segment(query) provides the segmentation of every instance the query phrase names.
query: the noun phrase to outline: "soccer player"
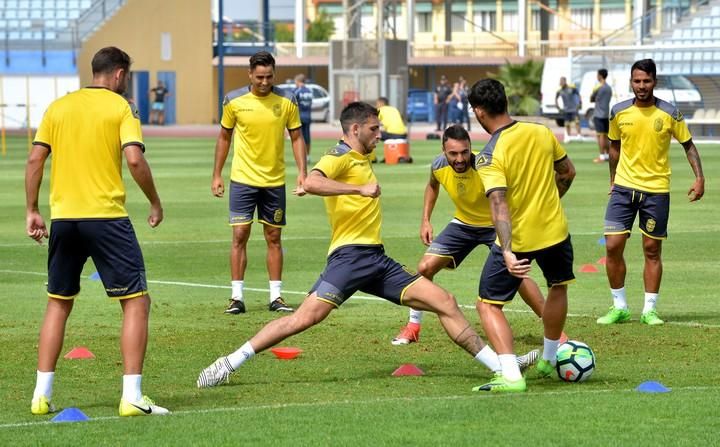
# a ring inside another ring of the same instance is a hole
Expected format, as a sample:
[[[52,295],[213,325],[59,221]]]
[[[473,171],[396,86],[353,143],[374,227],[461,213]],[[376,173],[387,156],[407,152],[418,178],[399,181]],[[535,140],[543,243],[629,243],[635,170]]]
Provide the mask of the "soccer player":
[[[609,86],[606,81],[608,74],[607,69],[600,69],[597,73],[597,79],[599,83],[595,88],[591,94],[590,101],[595,103],[593,118],[599,150],[599,155],[593,161],[598,164],[609,161],[609,140],[607,136],[609,129],[609,104],[612,97],[612,87]]]
[[[263,225],[267,250],[266,263],[269,276],[269,311],[292,313],[293,309],[281,297],[283,258],[281,239],[281,229],[286,223],[285,163],[284,152],[284,130],[288,129],[298,170],[297,187],[301,186],[306,174],[306,153],[297,103],[293,94],[273,87],[275,68],[275,60],[269,52],[261,51],[250,57],[249,86],[229,92],[224,99],[221,126],[215,149],[215,159],[211,189],[215,197],[222,197],[225,191],[222,172],[229,150],[231,140],[233,140],[234,152],[230,177],[229,222],[232,227],[232,242],[230,256],[231,278],[231,298],[225,314],[238,314],[246,312],[243,295],[244,277],[247,264],[247,243],[250,236],[254,212],[257,207],[258,219]]]
[[[613,302],[609,312],[596,321],[600,324],[621,323],[630,319],[625,290],[626,266],[623,253],[635,219],[638,214],[645,262],[643,275],[645,292],[645,302],[640,321],[649,325],[663,324],[656,311],[663,268],[661,258],[662,242],[667,236],[670,177],[669,147],[672,136],[682,144],[695,179],[688,192],[690,202],[700,200],[704,194],[704,177],[700,157],[681,113],[676,107],[654,96],[654,88],[656,84],[656,65],[652,59],[644,59],[635,62],[631,68],[631,86],[635,98],[616,104],[610,114],[610,176],[611,190],[605,216],[604,232],[606,240],[606,270]]]
[[[478,122],[492,137],[476,160],[476,167],[487,195],[497,236],[481,275],[477,308],[489,340],[497,351],[502,367],[502,374],[495,377],[493,381],[475,388],[480,391],[526,391],[526,384],[513,353],[513,334],[502,307],[512,299],[523,279],[528,277],[531,261],[535,260],[542,271],[549,289],[543,310],[544,340],[542,359],[538,361],[537,368],[541,376],[548,376],[553,372],[556,361],[556,354],[567,313],[567,284],[574,281],[573,266],[573,252],[566,218],[560,200],[570,187],[575,175],[574,166],[552,132],[543,125],[513,121],[507,110],[507,99],[503,85],[495,79],[485,79],[477,82],[472,88],[469,98]]]
[[[420,232],[420,239],[428,248],[418,265],[418,273],[431,280],[442,268],[455,269],[479,245],[491,246],[496,238],[489,207],[480,178],[475,169],[475,155],[471,151],[471,143],[469,134],[459,123],[448,127],[443,133],[442,144],[443,153],[432,162],[430,176],[425,189],[423,211]],[[431,218],[438,197],[441,184],[455,205],[455,212],[453,218],[439,235],[434,239]],[[392,341],[392,345],[404,345],[419,341],[422,317],[422,311],[411,309],[408,323]],[[542,316],[544,298],[536,283],[528,278],[520,285],[520,295],[538,316]]]
[[[575,123],[577,131],[578,137],[581,137],[581,127],[578,112],[581,108],[581,98],[577,88],[573,85],[568,84],[565,77],[561,77],[559,82],[560,86],[556,94],[556,99],[555,99],[558,109],[563,111],[563,115],[565,128],[565,141],[570,141],[571,137],[571,128],[573,123]],[[562,100],[562,108],[560,105],[560,100]]]
[[[389,105],[387,97],[381,97],[376,100],[376,106],[378,110],[379,118],[382,127],[381,136],[381,140],[396,139],[407,139],[407,128],[398,109]]]
[[[368,157],[377,144],[380,126],[376,109],[367,103],[355,102],[345,107],[341,113],[340,120],[343,131],[343,140],[322,157],[312,170],[303,186],[308,193],[323,196],[332,232],[326,267],[297,311],[290,315],[271,321],[235,352],[219,358],[200,373],[196,383],[199,388],[212,387],[228,380],[231,373],[256,354],[323,321],[333,309],[338,308],[358,290],[376,295],[394,303],[436,313],[446,332],[455,343],[493,371],[499,371],[500,365],[496,353],[485,344],[466,320],[452,295],[419,274],[410,271],[385,254],[381,238],[381,208],[379,198],[381,191]],[[537,356],[536,351],[522,359],[524,367],[529,365]]]
[[[123,321],[120,340],[124,371],[122,393],[119,408],[119,416],[136,416],[166,414],[168,410],[153,403],[141,390],[142,369],[147,343],[150,306],[143,257],[125,206],[125,194],[121,166],[123,154],[132,177],[150,202],[149,226],[157,227],[163,219],[163,211],[150,169],[143,155],[144,149],[138,112],[122,95],[127,88],[131,59],[126,53],[113,46],[98,51],[92,59],[93,85],[69,94],[55,101],[49,106],[37,131],[26,169],[26,228],[28,236],[40,243],[49,234],[38,208],[38,197],[45,161],[51,153],[50,200],[51,221],[48,258],[48,304],[39,337],[37,379],[31,405],[31,414],[42,415],[56,411],[51,401],[55,368],[63,343],[66,323],[80,289],[80,276],[87,258],[92,257],[108,296],[119,301],[123,312]]]
[[[311,138],[310,128],[312,120],[311,114],[312,110],[313,93],[311,89],[307,87],[305,82],[306,80],[304,74],[297,74],[294,79],[296,87],[293,93],[297,100],[300,116],[302,133],[306,149],[306,162],[310,162]]]

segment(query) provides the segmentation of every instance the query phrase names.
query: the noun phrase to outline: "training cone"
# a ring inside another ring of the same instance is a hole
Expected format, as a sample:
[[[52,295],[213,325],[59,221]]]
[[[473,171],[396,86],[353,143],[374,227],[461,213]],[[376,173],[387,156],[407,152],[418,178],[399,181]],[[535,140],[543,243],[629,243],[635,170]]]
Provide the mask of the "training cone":
[[[606,257],[604,256],[600,258],[599,258],[596,263],[600,265],[606,265],[607,263]]]
[[[606,245],[606,240],[604,236],[600,237],[598,241],[597,241],[599,245]]]
[[[585,264],[580,267],[580,272],[589,273],[593,273],[598,272],[598,268],[591,264]]]
[[[95,272],[89,276],[89,279],[92,280],[97,281],[101,279],[99,273],[97,272]]]
[[[95,358],[94,354],[85,347],[75,347],[67,353],[64,357],[66,359],[90,359]]]
[[[403,364],[392,373],[393,376],[421,376],[425,373],[419,368],[413,364]]]
[[[640,384],[636,389],[637,391],[645,393],[666,393],[672,391],[659,382],[653,381],[647,381]]]
[[[72,407],[63,410],[53,418],[52,418],[51,422],[76,422],[85,421],[89,420],[89,417],[83,413],[80,409]]]

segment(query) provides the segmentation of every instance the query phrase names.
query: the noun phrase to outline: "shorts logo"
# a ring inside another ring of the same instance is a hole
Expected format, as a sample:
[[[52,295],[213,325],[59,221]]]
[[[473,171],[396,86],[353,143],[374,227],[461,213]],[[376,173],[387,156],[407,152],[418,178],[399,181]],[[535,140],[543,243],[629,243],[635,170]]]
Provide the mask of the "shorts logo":
[[[648,232],[653,232],[656,226],[656,222],[655,220],[651,218],[646,223],[646,228]]]
[[[475,165],[476,169],[481,168],[479,167],[487,166],[491,164],[491,160],[483,155],[479,153],[476,157],[476,161]]]
[[[231,223],[242,222],[247,222],[251,220],[251,216],[245,214],[243,215],[233,215],[229,218]]]
[[[277,223],[281,222],[283,217],[283,210],[281,209],[277,209],[279,210],[275,210],[273,217],[274,222]]]
[[[654,121],[654,130],[657,132],[661,132],[663,128],[663,122],[661,118],[656,118]]]
[[[279,104],[275,104],[272,108],[273,113],[275,116],[276,117],[280,117],[281,115],[282,110],[281,109],[281,105]]]

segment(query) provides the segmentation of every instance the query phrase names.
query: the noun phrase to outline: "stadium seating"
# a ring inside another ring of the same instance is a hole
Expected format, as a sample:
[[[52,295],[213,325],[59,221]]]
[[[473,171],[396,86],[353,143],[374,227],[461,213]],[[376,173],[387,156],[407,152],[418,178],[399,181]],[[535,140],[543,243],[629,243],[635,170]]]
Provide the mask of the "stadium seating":
[[[58,40],[72,41],[71,29],[95,4],[99,4],[103,0],[0,0],[0,39],[9,41],[9,46],[16,46],[23,43],[32,45],[33,42],[52,42]]]

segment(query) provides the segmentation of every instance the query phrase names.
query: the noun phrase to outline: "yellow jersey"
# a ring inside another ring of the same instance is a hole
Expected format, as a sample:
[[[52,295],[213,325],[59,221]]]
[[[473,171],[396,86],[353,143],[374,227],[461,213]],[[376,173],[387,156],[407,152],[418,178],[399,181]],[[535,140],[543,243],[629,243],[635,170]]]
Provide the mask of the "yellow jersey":
[[[655,97],[655,105],[648,107],[635,107],[634,98],[616,104],[611,110],[608,138],[614,141],[620,141],[621,149],[614,181],[617,185],[652,193],[665,193],[670,191],[670,182],[671,170],[669,156],[669,149],[672,136],[680,143],[685,143],[692,138],[682,114],[674,105]]]
[[[34,144],[47,147],[51,152],[50,193],[51,219],[81,219],[126,217],[125,201],[126,193],[122,178],[122,149],[129,145],[137,145],[144,149],[138,110],[127,99],[108,89],[100,87],[87,87],[68,94],[51,103],[46,111],[35,135]]]
[[[226,129],[234,129],[233,144],[234,153],[231,172],[231,180],[255,187],[271,187],[282,186],[285,182],[284,133],[285,129],[292,130],[300,128],[301,124],[297,102],[293,94],[280,89],[274,89],[266,96],[255,96],[249,86],[228,93],[224,99],[221,126]]]
[[[470,165],[464,173],[457,173],[448,162],[444,154],[440,154],[432,163],[431,171],[434,178],[441,184],[448,194],[455,206],[454,218],[468,225],[484,227],[492,227],[493,223],[488,201],[484,194],[482,181],[475,168],[475,153],[471,157]]]
[[[378,118],[387,133],[403,135],[403,134],[407,134],[407,130],[400,113],[397,108],[386,105],[378,109]]]
[[[331,241],[328,254],[341,246],[350,245],[381,245],[381,226],[382,218],[379,198],[364,197],[359,195],[340,195],[323,197],[331,228]],[[332,149],[322,156],[313,169],[322,173],[328,178],[340,182],[353,185],[361,185],[377,182],[368,157],[352,150],[347,144],[341,141]]]
[[[486,196],[495,190],[504,189],[511,215],[512,233],[512,251],[517,252],[528,252],[547,248],[565,240],[568,236],[568,226],[555,181],[554,163],[568,156],[548,127],[538,124],[512,121],[514,122],[495,131],[480,155],[476,156],[476,167],[484,185]]]

